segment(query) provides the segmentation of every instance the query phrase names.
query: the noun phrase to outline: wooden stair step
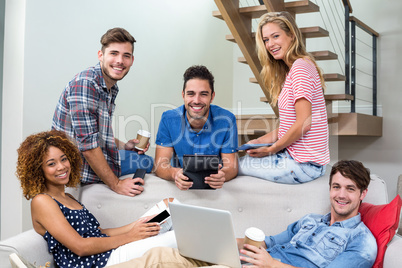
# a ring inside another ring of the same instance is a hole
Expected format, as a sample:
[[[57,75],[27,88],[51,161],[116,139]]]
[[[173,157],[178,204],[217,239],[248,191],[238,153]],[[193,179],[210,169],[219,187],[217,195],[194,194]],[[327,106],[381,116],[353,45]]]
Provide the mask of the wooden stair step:
[[[311,27],[306,27],[300,28],[302,34],[304,38],[312,38],[323,37],[327,37],[329,36],[329,32],[326,30],[318,26],[315,26]]]
[[[314,52],[309,52],[314,58],[316,61],[327,60],[333,60],[338,58],[338,56],[337,54],[330,51],[312,51]],[[242,63],[247,64],[245,57],[238,57],[238,62]]]
[[[268,133],[269,132],[265,129],[255,129],[251,130],[238,130],[238,136],[245,136],[243,135],[252,136],[262,136]]]
[[[232,36],[234,35],[226,35],[226,37],[225,37],[227,41],[233,42],[236,43],[236,41],[234,37]],[[252,32],[251,34],[253,39],[255,39],[255,32]]]
[[[245,58],[246,57],[238,57],[238,62],[246,64],[248,64]]]
[[[335,81],[345,81],[346,79],[346,77],[344,75],[336,73],[330,73],[326,74],[323,74],[324,79],[326,82]]]
[[[328,50],[323,50],[325,51],[317,51],[309,52],[314,58],[316,61],[327,60],[334,60],[338,59],[338,55],[335,53]]]
[[[291,13],[298,14],[314,12],[318,12],[319,10],[319,6],[312,2],[307,0],[304,0],[300,1],[286,2],[284,3],[285,7],[285,10],[290,12]],[[245,7],[239,8],[239,12],[241,15],[249,17],[253,19],[260,18],[263,14],[267,13],[267,9],[265,5],[257,5],[259,6],[255,6]],[[223,17],[220,11],[213,11],[212,14],[215,17],[223,20]]]
[[[335,73],[330,73],[328,74],[323,74],[324,80],[324,81],[328,82],[335,81],[345,81],[346,79],[347,78],[343,75]],[[257,79],[254,77],[253,77],[249,79],[249,82],[254,83],[258,83]]]
[[[255,77],[251,77],[250,79],[249,77],[249,82],[254,83],[256,83],[257,85],[258,82],[256,78]]]
[[[310,27],[306,27],[300,28],[302,34],[304,38],[312,38],[323,37],[327,37],[329,36],[329,32],[326,30],[318,26],[314,26]],[[233,35],[226,35],[226,40],[236,43],[236,41]],[[253,39],[255,38],[255,32],[251,32],[253,33],[251,34]]]
[[[328,120],[329,125],[329,129],[330,135],[341,136],[371,136],[380,137],[382,136],[383,122],[383,118],[378,116],[356,113],[340,113],[338,114],[334,114],[334,116]]]
[[[255,77],[251,77],[249,80],[249,82],[254,83],[258,83],[257,79]]]
[[[324,94],[325,103],[326,103],[327,114],[328,118],[331,118],[335,116],[335,115],[332,110],[332,102],[335,101],[346,101],[344,100],[350,101],[354,99],[355,98],[351,95],[349,94]],[[266,97],[260,97],[260,102],[263,102],[268,103],[268,101]]]
[[[252,115],[236,115],[237,127],[239,135],[257,135],[256,130],[260,134],[264,134],[268,131],[272,131],[278,127],[279,121],[276,115],[272,114],[256,114]]]
[[[353,95],[347,94],[327,94],[325,95],[324,96],[325,100],[332,101],[341,101],[350,100],[348,101],[354,100],[354,99]]]
[[[337,136],[367,136],[378,137],[382,136],[383,123],[383,119],[382,117],[358,113],[337,113],[339,114],[334,114],[334,116],[328,119],[329,129],[330,135]],[[267,127],[266,126],[252,127],[250,125],[245,128],[238,124],[238,136],[261,136],[276,128],[279,125],[272,125],[272,124]],[[257,117],[265,117],[274,119],[277,116],[273,115],[249,115],[248,118]],[[276,124],[280,121],[276,120]]]
[[[324,99],[327,101],[342,101],[349,100],[349,101],[354,99],[354,97],[352,95],[348,94],[324,94]],[[267,98],[265,97],[260,97],[260,101],[263,102],[268,103]]]
[[[302,0],[304,1],[297,1],[287,2],[285,3],[285,7],[286,11],[296,14],[310,13],[315,12],[319,12],[320,8],[319,6],[312,2],[307,0]]]

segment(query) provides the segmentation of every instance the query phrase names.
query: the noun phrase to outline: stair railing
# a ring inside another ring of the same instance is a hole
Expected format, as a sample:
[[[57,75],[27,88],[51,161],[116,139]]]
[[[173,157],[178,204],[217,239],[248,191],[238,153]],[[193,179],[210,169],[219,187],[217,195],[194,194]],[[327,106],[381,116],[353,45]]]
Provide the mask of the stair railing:
[[[372,83],[372,115],[377,116],[377,41],[379,34],[356,18],[350,15],[352,9],[348,0],[342,0],[345,8],[345,74],[346,78],[345,83],[345,94],[350,94],[353,96],[353,100],[351,102],[351,112],[354,113],[356,112],[356,87],[357,83],[356,74],[357,65],[356,56],[357,52],[356,47],[356,26],[368,34],[372,36]]]

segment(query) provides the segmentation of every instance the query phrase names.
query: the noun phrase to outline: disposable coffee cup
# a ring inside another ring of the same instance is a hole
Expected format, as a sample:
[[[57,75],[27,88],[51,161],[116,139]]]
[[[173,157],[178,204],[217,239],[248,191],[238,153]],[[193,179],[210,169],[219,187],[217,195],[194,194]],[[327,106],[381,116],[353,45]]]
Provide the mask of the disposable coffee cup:
[[[144,150],[146,147],[149,141],[151,135],[150,132],[149,132],[145,130],[138,130],[136,139],[139,140],[139,143],[135,145],[135,148],[139,150]]]
[[[244,244],[249,244],[258,247],[262,246],[265,239],[265,235],[263,231],[255,227],[249,227],[245,232]]]

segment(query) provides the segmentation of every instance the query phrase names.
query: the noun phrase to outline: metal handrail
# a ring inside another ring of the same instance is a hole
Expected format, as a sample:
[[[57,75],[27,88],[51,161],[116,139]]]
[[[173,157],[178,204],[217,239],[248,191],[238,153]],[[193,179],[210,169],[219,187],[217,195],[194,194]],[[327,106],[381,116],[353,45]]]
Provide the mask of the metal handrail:
[[[377,39],[379,34],[356,18],[350,15],[351,11],[351,7],[348,0],[341,0],[344,4],[345,10],[345,74],[346,78],[345,83],[345,94],[349,94],[349,93],[353,96],[353,100],[351,102],[351,111],[352,113],[356,112],[356,26],[363,30],[372,36],[372,73],[373,77],[372,82],[373,91],[372,96],[372,115],[377,116]]]

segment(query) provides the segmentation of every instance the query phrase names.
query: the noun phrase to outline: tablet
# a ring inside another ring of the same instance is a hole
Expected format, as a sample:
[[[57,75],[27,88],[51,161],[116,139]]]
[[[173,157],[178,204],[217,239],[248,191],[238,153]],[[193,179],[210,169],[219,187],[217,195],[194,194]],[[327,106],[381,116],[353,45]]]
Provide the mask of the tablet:
[[[218,155],[183,155],[183,174],[189,178],[193,182],[193,186],[188,189],[214,189],[204,182],[205,177],[207,177],[211,174],[217,174],[219,167],[220,159]]]
[[[273,143],[265,143],[263,144],[244,144],[237,148],[238,151],[243,151],[251,149],[254,149],[262,147],[267,147],[272,146]]]

